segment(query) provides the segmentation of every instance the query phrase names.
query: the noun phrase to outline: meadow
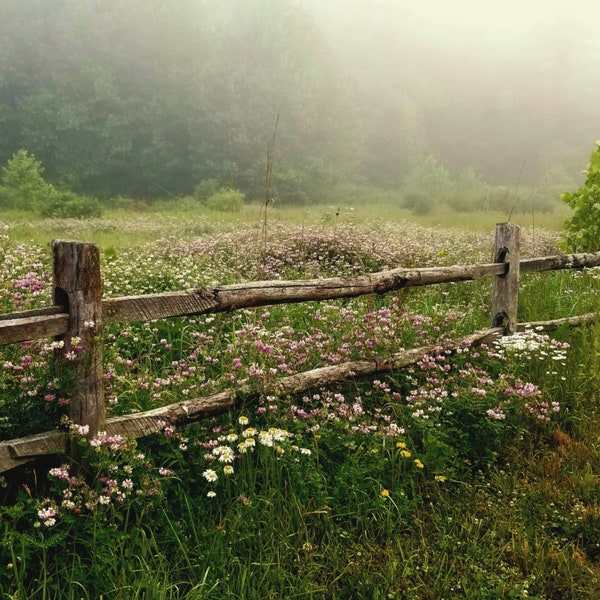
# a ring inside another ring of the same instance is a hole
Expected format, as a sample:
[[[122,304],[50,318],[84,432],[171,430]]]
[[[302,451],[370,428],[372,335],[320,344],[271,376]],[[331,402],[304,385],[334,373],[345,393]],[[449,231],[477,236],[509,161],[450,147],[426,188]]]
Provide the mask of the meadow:
[[[591,599],[600,596],[600,324],[546,334],[533,329],[475,349],[427,357],[411,368],[288,397],[277,394],[277,378],[325,365],[381,355],[460,336],[489,325],[491,280],[433,286],[383,296],[279,306],[105,328],[105,390],[110,417],[145,410],[243,384],[248,391],[242,407],[225,415],[179,429],[163,424],[162,433],[135,441],[113,436],[76,437],[76,458],[56,457],[5,473],[1,481],[0,599],[144,598],[149,599],[428,599],[479,598]],[[157,208],[141,215],[117,211],[101,219],[32,221],[17,213],[0,219],[0,308],[6,312],[51,305],[50,239],[59,237],[97,242],[101,248],[104,296],[139,294],[262,279],[287,279],[353,275],[401,266],[436,266],[490,261],[495,222],[507,219],[491,213],[453,223],[440,214],[421,224],[397,214],[354,206],[271,211],[266,224],[255,211],[224,219],[212,213],[178,213]],[[64,426],[70,381],[51,339],[0,348],[0,440]],[[599,310],[600,269],[522,275],[519,322],[558,318]],[[522,222],[523,258],[559,253],[559,217],[549,214],[545,225]]]

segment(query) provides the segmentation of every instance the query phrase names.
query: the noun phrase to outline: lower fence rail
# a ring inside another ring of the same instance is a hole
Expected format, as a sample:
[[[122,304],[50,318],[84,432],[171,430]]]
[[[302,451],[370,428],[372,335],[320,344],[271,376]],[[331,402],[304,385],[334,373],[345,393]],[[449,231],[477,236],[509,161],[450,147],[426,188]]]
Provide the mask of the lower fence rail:
[[[415,364],[426,356],[443,352],[453,353],[458,349],[473,347],[491,342],[505,333],[505,327],[493,327],[477,331],[461,339],[410,349],[384,357],[352,361],[336,365],[326,366],[277,379],[266,390],[262,388],[261,392],[284,395],[294,395],[310,389],[327,386],[376,374],[405,368]],[[222,414],[250,400],[257,392],[250,386],[245,386],[194,399],[186,400],[148,411],[106,419],[105,429],[108,434],[137,438],[160,432],[165,423],[172,426],[181,426]],[[0,442],[0,473],[35,460],[43,455],[62,454],[68,451],[71,432],[66,430],[55,430],[8,441]],[[593,323],[597,318],[597,313],[588,313],[583,315],[560,319],[517,324],[517,332],[533,328],[552,332],[563,325],[571,328]]]

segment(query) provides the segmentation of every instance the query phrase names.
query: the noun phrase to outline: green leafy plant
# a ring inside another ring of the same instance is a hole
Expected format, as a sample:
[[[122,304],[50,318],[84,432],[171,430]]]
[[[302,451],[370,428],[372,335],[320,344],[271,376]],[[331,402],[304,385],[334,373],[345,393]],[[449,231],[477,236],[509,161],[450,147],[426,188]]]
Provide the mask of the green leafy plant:
[[[44,170],[41,163],[25,149],[21,149],[9,160],[6,167],[2,167],[2,186],[0,190],[0,207],[29,210],[38,208],[50,197],[56,194],[54,187],[43,179],[42,175]]]
[[[69,191],[63,192],[56,192],[47,203],[45,203],[41,209],[41,215],[46,217],[59,218],[87,218],[100,217],[102,213],[101,207],[97,200],[87,197],[78,195]]]
[[[564,237],[566,246],[574,251],[594,251],[600,249],[600,140],[591,155],[584,185],[573,193],[566,193],[561,196],[561,200],[567,204],[574,210],[574,214],[566,220],[565,225],[566,232]]]
[[[241,210],[244,204],[244,194],[238,190],[230,188],[221,188],[206,200],[206,205],[209,209],[224,212],[237,212]]]
[[[198,201],[202,202],[206,202],[209,198],[218,192],[221,186],[218,180],[213,178],[211,178],[202,180],[195,188],[194,191],[194,198]]]

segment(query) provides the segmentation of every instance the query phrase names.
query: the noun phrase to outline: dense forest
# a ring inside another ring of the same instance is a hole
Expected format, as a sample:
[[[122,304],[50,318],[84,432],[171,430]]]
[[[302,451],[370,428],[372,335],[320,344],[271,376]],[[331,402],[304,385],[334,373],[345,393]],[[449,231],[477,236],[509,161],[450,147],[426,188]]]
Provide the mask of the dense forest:
[[[161,0],[5,0],[0,6],[1,37],[0,42],[0,162],[4,163],[20,147],[32,152],[44,164],[46,177],[81,191],[102,195],[162,196],[189,193],[200,181],[212,178],[251,192],[262,185],[267,144],[279,112],[282,116],[276,142],[283,158],[279,171],[279,185],[293,184],[309,174],[315,186],[332,171],[351,170],[358,144],[355,123],[347,121],[352,105],[313,23],[299,10],[282,1],[214,2],[185,0],[167,4]]]
[[[489,180],[496,184],[517,180],[521,163],[529,159],[528,183],[550,185],[552,194],[572,186],[596,136],[583,133],[581,124],[564,133],[576,93],[570,93],[569,82],[581,75],[577,52],[588,40],[582,35],[559,56],[571,80],[559,83],[553,68],[559,54],[534,56],[521,64],[520,78],[545,82],[542,97],[557,99],[558,113],[548,101],[534,107],[517,104],[510,75],[504,71],[501,94],[491,83],[484,52],[462,76],[483,79],[478,91],[465,92],[443,73],[456,68],[452,52],[416,35],[418,23],[402,14],[384,12],[394,3],[376,3],[358,32],[353,30],[361,15],[349,22],[339,1],[325,4],[310,0],[176,0],[3,0],[0,6],[0,166],[24,148],[43,164],[45,178],[58,188],[99,197],[126,196],[147,199],[192,194],[204,181],[242,191],[249,199],[263,196],[268,143],[275,137],[273,194],[292,204],[320,199],[325,191],[347,182],[403,191],[409,205],[458,185],[463,196]],[[583,122],[593,120],[592,95],[579,104]],[[529,100],[534,103],[538,97],[531,88]]]

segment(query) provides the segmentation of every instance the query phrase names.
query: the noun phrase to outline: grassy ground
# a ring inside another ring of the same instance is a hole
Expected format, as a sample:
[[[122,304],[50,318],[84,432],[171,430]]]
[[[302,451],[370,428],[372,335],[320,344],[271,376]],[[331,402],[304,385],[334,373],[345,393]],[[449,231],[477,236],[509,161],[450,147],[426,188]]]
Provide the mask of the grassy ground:
[[[127,247],[137,243],[150,242],[161,236],[177,235],[181,237],[204,236],[224,229],[253,224],[258,228],[263,227],[264,215],[259,204],[247,204],[241,212],[225,213],[210,211],[191,201],[171,201],[139,206],[137,210],[108,210],[104,218],[83,220],[55,219],[32,219],[30,214],[16,212],[0,215],[0,225],[10,228],[11,239],[44,245],[54,238],[65,237],[95,242],[103,246]],[[351,202],[327,205],[312,205],[301,207],[277,205],[268,209],[267,223],[286,223],[310,227],[329,227],[348,224],[365,225],[380,223],[397,223],[405,221],[428,227],[456,228],[463,231],[486,232],[492,231],[497,223],[512,220],[526,229],[560,231],[570,209],[563,204],[557,204],[553,210],[543,213],[519,212],[512,214],[490,210],[460,213],[443,207],[421,216],[401,207],[392,198],[385,198],[375,203]]]
[[[1,509],[0,588],[2,598],[214,598],[395,599],[488,598],[591,599],[600,596],[600,408],[600,327],[596,325],[546,336],[532,331],[502,346],[428,358],[413,368],[286,398],[275,392],[278,377],[316,367],[422,345],[444,336],[457,337],[489,323],[490,281],[412,289],[409,294],[278,307],[110,328],[105,333],[106,396],[112,416],[142,410],[244,384],[252,390],[233,413],[176,431],[163,423],[162,434],[138,441],[97,437],[92,446],[81,437],[77,463],[61,458],[5,474]],[[489,260],[494,226],[462,231],[446,227],[433,229],[372,214],[374,221],[358,210],[286,219],[273,210],[265,242],[258,218],[246,226],[235,219],[222,224],[203,214],[194,219],[172,214],[106,218],[92,223],[11,221],[1,244],[0,302],[4,312],[49,303],[49,237],[86,237],[101,244],[105,295],[141,293],[260,278],[293,278],[353,274],[394,266],[449,264]],[[3,439],[57,425],[70,384],[68,373],[47,342],[1,348],[0,431]],[[549,319],[598,309],[599,271],[523,276],[519,320]],[[558,237],[537,227],[524,229],[524,255],[552,254]]]

